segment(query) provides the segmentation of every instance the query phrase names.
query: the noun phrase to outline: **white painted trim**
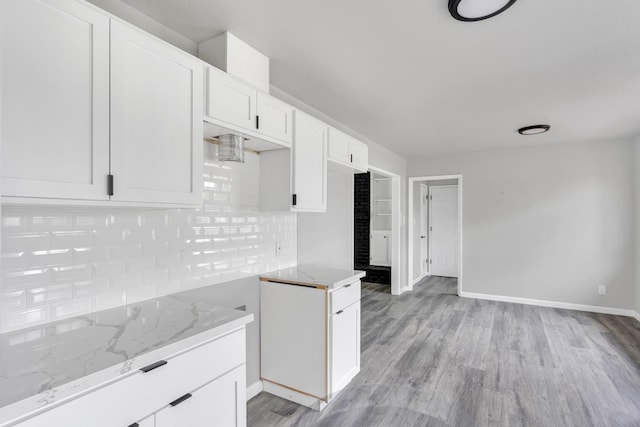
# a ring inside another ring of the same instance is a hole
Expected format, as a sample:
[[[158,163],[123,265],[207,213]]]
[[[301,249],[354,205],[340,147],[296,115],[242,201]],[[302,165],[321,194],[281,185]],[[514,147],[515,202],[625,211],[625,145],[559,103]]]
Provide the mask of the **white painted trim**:
[[[640,322],[640,312],[634,312],[634,316],[633,317]]]
[[[392,242],[391,255],[391,291],[392,295],[399,295],[406,290],[402,285],[401,280],[401,238],[402,222],[401,199],[401,177],[400,175],[369,164],[369,170],[378,174],[392,178],[392,221],[391,238]]]
[[[247,386],[246,395],[246,400],[248,401],[263,391],[263,385],[262,381],[258,380],[252,384]]]
[[[639,315],[632,310],[609,307],[586,305],[562,302],[514,297],[488,294],[462,292],[460,295],[461,297],[477,299],[503,302],[539,306],[556,308],[606,314],[635,317]]]
[[[415,182],[426,181],[432,181],[458,179],[458,224],[459,228],[458,233],[459,237],[458,276],[458,295],[462,296],[463,292],[462,288],[463,280],[463,205],[463,174],[456,174],[454,175],[424,176],[416,177],[410,177],[408,181],[408,187],[407,191],[408,201],[408,231],[407,240],[408,246],[407,263],[408,281],[410,284],[410,290],[413,290],[413,285],[418,282],[412,282],[413,270],[414,247],[413,242],[413,221],[414,217],[413,212],[413,186]]]

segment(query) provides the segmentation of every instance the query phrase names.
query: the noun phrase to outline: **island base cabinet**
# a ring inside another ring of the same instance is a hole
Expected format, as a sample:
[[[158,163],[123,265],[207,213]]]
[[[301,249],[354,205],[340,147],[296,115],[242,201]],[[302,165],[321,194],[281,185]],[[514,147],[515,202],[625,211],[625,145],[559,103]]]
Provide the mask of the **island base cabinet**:
[[[199,427],[203,426],[218,427],[246,427],[246,382],[245,365],[234,370],[181,398],[186,398],[174,406],[169,406],[155,414],[155,423],[148,426],[163,427]],[[178,396],[177,400],[182,399]]]
[[[339,310],[331,315],[331,398],[337,394],[356,376],[360,369],[360,300],[346,308]]]

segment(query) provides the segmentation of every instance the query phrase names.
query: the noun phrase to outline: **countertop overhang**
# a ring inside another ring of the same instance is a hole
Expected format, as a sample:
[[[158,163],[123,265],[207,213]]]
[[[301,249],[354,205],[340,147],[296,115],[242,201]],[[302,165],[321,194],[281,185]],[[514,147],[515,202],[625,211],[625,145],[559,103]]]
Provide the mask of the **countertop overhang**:
[[[324,287],[330,290],[341,287],[365,276],[367,272],[356,270],[329,268],[318,265],[302,265],[294,267],[275,271],[263,274],[259,276],[261,281],[269,281],[307,286],[320,287]]]

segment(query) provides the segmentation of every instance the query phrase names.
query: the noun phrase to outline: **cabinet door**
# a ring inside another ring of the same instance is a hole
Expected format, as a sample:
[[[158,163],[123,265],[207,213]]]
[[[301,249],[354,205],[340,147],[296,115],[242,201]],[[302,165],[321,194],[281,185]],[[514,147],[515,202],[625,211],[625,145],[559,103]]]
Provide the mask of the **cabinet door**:
[[[375,231],[371,231],[370,259],[371,257],[370,264],[377,266],[390,266],[390,233],[387,231]]]
[[[352,140],[349,146],[350,154],[350,160],[351,164],[356,171],[366,172],[368,169],[368,146],[361,142],[356,140]]]
[[[246,382],[245,365],[242,365],[195,391],[191,393],[189,397],[174,406],[169,406],[155,414],[156,427],[199,427],[203,426],[220,427],[246,427]]]
[[[207,67],[207,77],[208,85],[206,97],[207,111],[207,116],[215,121],[221,121],[236,127],[249,130],[255,130],[256,126],[257,90],[252,86],[221,71],[211,67]]]
[[[56,0],[3,0],[0,5],[2,99],[1,146],[2,195],[8,196],[70,199],[107,200],[107,180],[109,162],[109,18],[79,2]]]
[[[329,128],[328,153],[328,158],[335,161],[342,163],[348,164],[350,161],[350,152],[349,143],[350,137],[334,128]]]
[[[258,132],[269,137],[274,138],[290,146],[293,138],[293,107],[265,93],[258,92],[257,99],[257,114],[259,118],[256,122]]]
[[[346,308],[342,309],[331,315],[331,389],[332,397],[344,388],[360,370],[360,301],[358,301]]]
[[[141,202],[196,205],[201,204],[203,135],[202,122],[202,80],[203,66],[196,58],[145,33],[116,21],[111,22],[111,170],[114,177],[114,193],[112,200],[130,202]]]
[[[325,212],[326,208],[327,162],[327,142],[328,126],[320,121],[306,114],[296,110],[294,116],[294,139],[292,153],[292,189],[296,202],[293,208],[294,211]]]

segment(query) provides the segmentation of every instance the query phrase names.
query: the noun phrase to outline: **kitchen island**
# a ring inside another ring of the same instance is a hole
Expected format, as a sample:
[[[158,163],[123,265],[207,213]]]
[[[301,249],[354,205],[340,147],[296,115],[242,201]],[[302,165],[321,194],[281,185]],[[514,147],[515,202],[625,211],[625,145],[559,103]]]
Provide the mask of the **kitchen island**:
[[[366,274],[361,271],[335,269],[313,265],[304,265],[260,275],[261,321],[261,376],[264,391],[317,410],[321,410],[360,372],[360,311],[361,279]]]

